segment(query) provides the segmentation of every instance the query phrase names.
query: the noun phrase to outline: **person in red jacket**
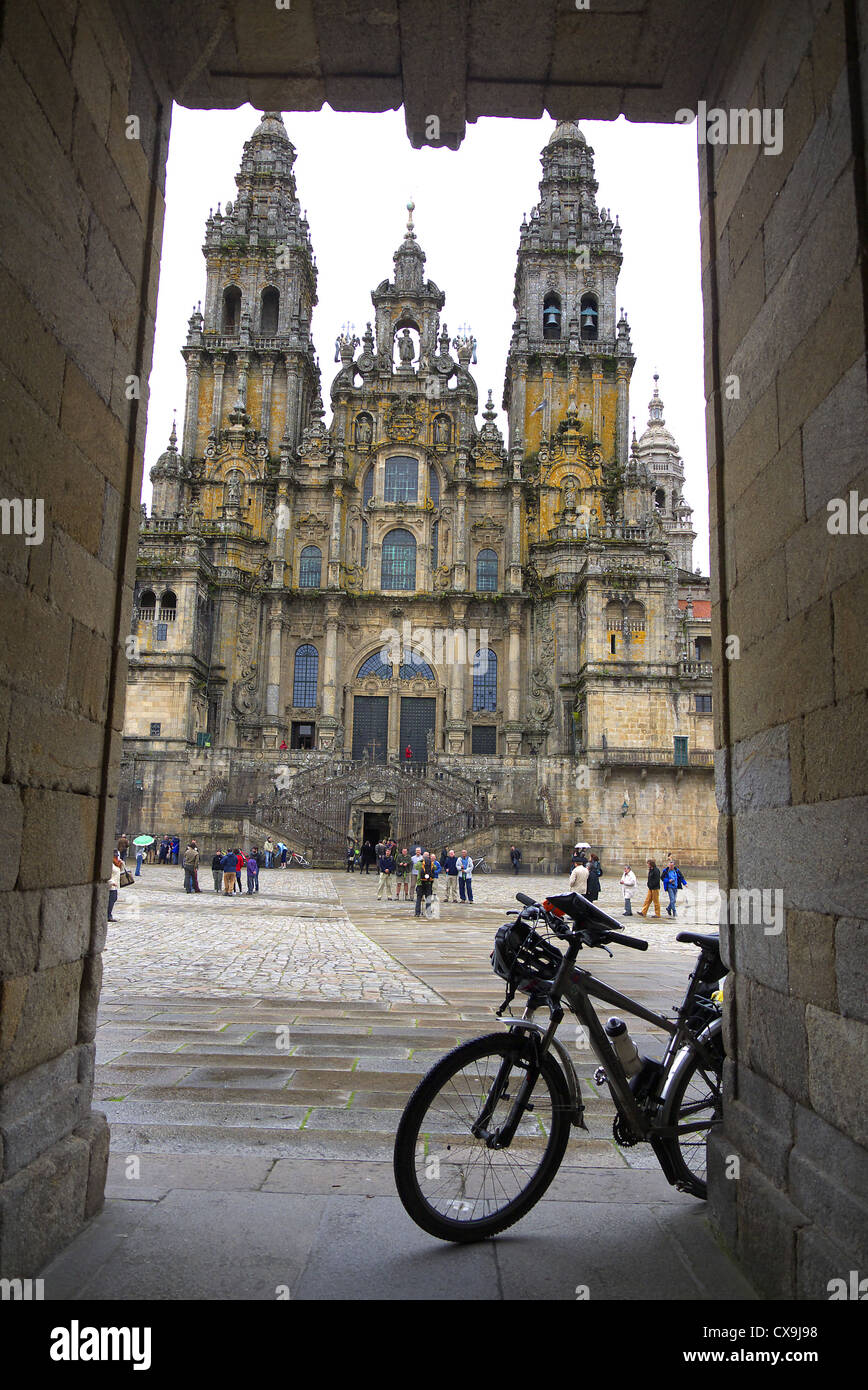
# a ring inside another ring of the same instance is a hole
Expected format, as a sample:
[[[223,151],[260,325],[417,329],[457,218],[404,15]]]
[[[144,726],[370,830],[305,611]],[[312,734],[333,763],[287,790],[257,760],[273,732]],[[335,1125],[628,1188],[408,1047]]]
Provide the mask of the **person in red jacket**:
[[[408,744],[405,749],[405,760],[409,763],[412,759],[412,747]]]
[[[245,855],[236,849],[236,889],[233,891],[242,892],[242,882],[241,873],[245,863]]]

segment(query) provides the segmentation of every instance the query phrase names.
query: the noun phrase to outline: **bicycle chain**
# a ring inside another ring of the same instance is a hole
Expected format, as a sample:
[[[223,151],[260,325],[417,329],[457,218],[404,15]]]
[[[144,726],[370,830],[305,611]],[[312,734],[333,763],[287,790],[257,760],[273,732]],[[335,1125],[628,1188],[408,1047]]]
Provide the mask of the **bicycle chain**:
[[[616,1115],[613,1122],[613,1134],[616,1141],[621,1147],[632,1147],[636,1145],[640,1142],[640,1138],[620,1115]]]

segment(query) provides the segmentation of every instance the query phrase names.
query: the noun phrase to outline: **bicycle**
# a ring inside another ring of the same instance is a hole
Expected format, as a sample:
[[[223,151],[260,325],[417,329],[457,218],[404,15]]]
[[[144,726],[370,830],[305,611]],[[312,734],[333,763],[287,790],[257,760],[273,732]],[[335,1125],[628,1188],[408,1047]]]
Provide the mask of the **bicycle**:
[[[487,862],[483,854],[479,858],[473,861],[473,871],[485,874],[492,874],[492,868]]]
[[[311,867],[311,863],[304,855],[299,852],[291,852],[287,859],[287,867],[289,868],[296,864],[301,867]]]
[[[541,904],[518,892],[523,909],[497,931],[491,959],[494,972],[507,982],[506,996],[496,1015],[501,1018],[518,991],[528,996],[522,1018],[504,1018],[510,1032],[489,1034],[455,1048],[433,1067],[411,1095],[398,1126],[394,1151],[394,1172],[398,1193],[407,1212],[423,1230],[446,1241],[469,1242],[497,1234],[522,1218],[545,1193],[565,1156],[571,1126],[586,1129],[580,1084],[567,1049],[555,1033],[568,1008],[580,1022],[600,1065],[593,1076],[597,1085],[606,1084],[615,1103],[614,1138],[622,1148],[648,1141],[670,1185],[700,1198],[706,1197],[706,1143],[709,1132],[721,1123],[722,1012],[712,993],[724,973],[717,936],[685,931],[676,940],[698,945],[700,955],[674,1019],[659,1015],[575,965],[582,947],[609,949],[610,942],[644,952],[649,943],[624,934],[622,924],[578,893],[546,898]],[[621,1020],[611,1019],[604,1029],[590,1000],[600,999],[668,1032],[663,1059],[639,1058]],[[549,1011],[546,1027],[531,1017],[540,1008]]]

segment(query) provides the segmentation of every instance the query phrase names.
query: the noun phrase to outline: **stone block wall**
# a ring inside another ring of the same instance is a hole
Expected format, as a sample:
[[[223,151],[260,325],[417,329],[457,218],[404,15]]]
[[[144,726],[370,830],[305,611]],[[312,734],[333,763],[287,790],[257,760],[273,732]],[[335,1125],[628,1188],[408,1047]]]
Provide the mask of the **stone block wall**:
[[[766,1297],[828,1298],[827,1282],[868,1264],[865,955],[868,913],[863,860],[866,840],[865,537],[829,533],[829,500],[868,493],[864,234],[865,220],[864,119],[868,25],[865,8],[839,0],[796,0],[762,6],[731,67],[708,94],[708,106],[766,108],[783,112],[783,147],[777,156],[747,145],[700,146],[713,575],[718,583],[712,619],[719,661],[728,635],[739,637],[740,655],[718,666],[715,695],[719,771],[722,885],[781,890],[787,920],[779,935],[760,924],[731,924],[725,934],[725,957],[732,971],[727,989],[727,1100],[723,1133],[715,1143],[711,1201],[720,1230]],[[727,1177],[729,1156],[739,1157],[739,1178]]]
[[[149,73],[147,58],[127,39],[108,0],[12,0],[3,7],[0,40],[0,134],[5,187],[0,209],[0,497],[42,500],[45,538],[31,546],[16,534],[0,535],[0,590],[6,619],[0,627],[0,825],[0,1275],[31,1277],[101,1204],[109,1141],[105,1116],[91,1111],[95,1027],[115,819],[113,788],[118,769],[126,666],[122,638],[128,630],[145,427],[144,401],[153,336],[169,106]],[[127,139],[129,114],[139,117],[138,139]]]

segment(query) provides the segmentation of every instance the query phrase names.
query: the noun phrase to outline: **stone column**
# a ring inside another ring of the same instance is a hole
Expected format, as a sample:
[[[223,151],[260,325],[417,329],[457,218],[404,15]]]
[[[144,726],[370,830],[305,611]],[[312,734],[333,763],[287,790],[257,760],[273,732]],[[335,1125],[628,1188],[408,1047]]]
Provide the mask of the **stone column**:
[[[290,354],[284,354],[284,360],[286,371],[286,387],[284,433],[294,447],[298,441],[297,434],[298,370]]]
[[[268,645],[268,667],[266,693],[266,715],[277,718],[280,714],[280,689],[282,665],[282,629],[283,621],[280,607],[276,605],[271,611],[269,618]]]
[[[617,402],[616,425],[616,457],[618,464],[622,466],[626,464],[628,443],[628,364],[619,362],[617,368]]]
[[[445,747],[447,752],[460,755],[464,753],[467,727],[465,695],[468,665],[472,662],[474,653],[467,649],[464,626],[466,611],[462,604],[453,610],[451,621],[454,634],[461,634],[461,641],[453,641],[447,668],[447,711]]]
[[[600,441],[602,436],[602,391],[603,371],[601,362],[595,359],[592,370],[593,392],[593,406],[592,427],[595,440]]]
[[[329,543],[328,570],[328,588],[340,588],[341,546],[341,526],[343,491],[343,484],[336,480],[333,484],[332,513],[331,528]]]
[[[272,389],[274,365],[274,359],[270,356],[262,359],[263,382],[262,387],[261,432],[267,442],[269,441],[271,420]]]
[[[211,423],[211,431],[215,436],[219,436],[221,426],[222,416],[223,383],[226,365],[225,357],[214,358],[213,366],[214,382]]]
[[[331,749],[334,744],[335,732],[340,721],[337,716],[337,659],[340,612],[338,605],[329,604],[326,613],[326,637],[323,670],[322,697],[322,715],[320,719],[319,746],[323,749]]]
[[[453,551],[455,558],[453,566],[453,588],[461,593],[467,589],[467,546],[466,521],[467,484],[461,481],[457,488],[457,511],[454,536]]]
[[[521,561],[521,449],[513,450],[512,469],[513,478],[510,487],[510,525],[508,541],[508,565],[505,588],[509,591],[520,591],[522,586]]]
[[[187,381],[184,424],[182,444],[182,455],[186,462],[191,460],[195,454],[198,432],[198,413],[201,354],[195,351],[187,353]]]
[[[521,703],[521,633],[522,623],[520,606],[516,603],[509,611],[506,683],[506,719],[504,727],[507,755],[516,756],[521,752],[521,729],[520,725]]]

